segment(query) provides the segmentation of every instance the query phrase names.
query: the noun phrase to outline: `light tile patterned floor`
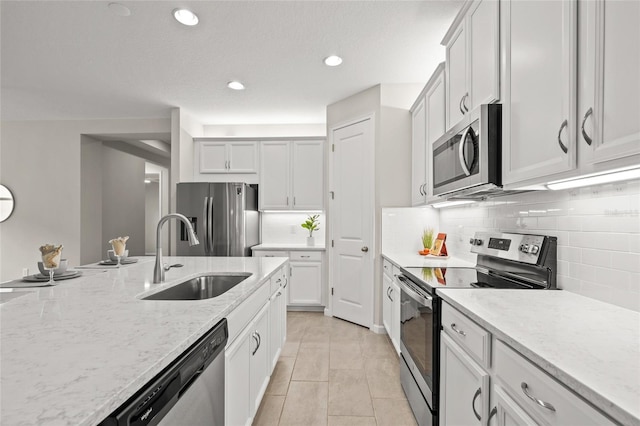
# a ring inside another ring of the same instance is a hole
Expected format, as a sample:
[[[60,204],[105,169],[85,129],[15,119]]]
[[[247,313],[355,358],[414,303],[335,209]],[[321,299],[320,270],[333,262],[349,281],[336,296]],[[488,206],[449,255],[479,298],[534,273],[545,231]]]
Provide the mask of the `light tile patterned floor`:
[[[318,313],[302,312],[288,312],[287,327],[287,340],[253,424],[258,425],[322,425],[327,426],[391,425],[395,426],[417,425],[400,385],[399,374],[399,359],[387,335],[376,334],[362,327]]]

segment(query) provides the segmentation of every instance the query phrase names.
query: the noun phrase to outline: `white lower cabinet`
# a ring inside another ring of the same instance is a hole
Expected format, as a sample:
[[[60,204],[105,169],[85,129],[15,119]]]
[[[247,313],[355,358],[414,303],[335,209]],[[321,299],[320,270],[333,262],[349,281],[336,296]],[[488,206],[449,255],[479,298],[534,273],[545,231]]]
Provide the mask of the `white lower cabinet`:
[[[394,268],[396,273],[400,272],[388,261],[383,259],[383,288],[384,294],[382,295],[383,311],[383,324],[397,353],[400,354],[400,289],[393,278]]]
[[[440,387],[440,420],[442,425],[486,425],[490,426],[533,425],[560,425],[602,426],[614,423],[563,384],[469,318],[443,301],[442,307],[443,327],[441,334]]]
[[[271,282],[265,284],[231,313],[227,318],[229,325],[230,342],[225,350],[225,424],[229,426],[250,425],[259,407],[286,336],[286,307],[283,296],[286,292],[286,267],[279,270],[272,278]],[[279,283],[272,289],[271,285],[279,279]]]
[[[441,353],[440,420],[442,425],[481,425],[488,414],[490,375],[478,364],[457,344],[445,333],[445,332],[441,332]]]

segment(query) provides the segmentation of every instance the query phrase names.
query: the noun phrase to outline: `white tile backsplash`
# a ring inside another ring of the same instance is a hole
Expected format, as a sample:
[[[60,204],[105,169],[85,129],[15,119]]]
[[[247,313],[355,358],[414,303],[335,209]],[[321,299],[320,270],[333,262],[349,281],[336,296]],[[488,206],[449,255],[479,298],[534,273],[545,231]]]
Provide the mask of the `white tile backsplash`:
[[[469,252],[468,241],[475,231],[501,231],[552,235],[558,237],[558,286],[563,289],[631,309],[640,312],[640,180],[618,184],[611,184],[594,187],[561,191],[545,191],[517,194],[475,204],[448,208],[439,210],[440,229],[448,234],[447,247],[458,256],[470,261],[475,261],[475,256]]]
[[[284,212],[280,213],[272,212],[263,212],[261,215],[261,232],[263,244],[285,244],[289,243],[298,244],[304,244],[308,235],[308,231],[300,226],[305,222],[310,213],[304,212]],[[319,230],[313,232],[313,234],[316,244],[324,244],[325,240],[325,230],[326,222],[324,213],[319,213]],[[318,213],[311,213],[312,215]]]
[[[441,232],[439,224],[439,216],[437,210],[430,208],[382,208],[382,253],[412,253],[423,249],[421,237],[424,229],[430,227],[434,229],[436,233]]]

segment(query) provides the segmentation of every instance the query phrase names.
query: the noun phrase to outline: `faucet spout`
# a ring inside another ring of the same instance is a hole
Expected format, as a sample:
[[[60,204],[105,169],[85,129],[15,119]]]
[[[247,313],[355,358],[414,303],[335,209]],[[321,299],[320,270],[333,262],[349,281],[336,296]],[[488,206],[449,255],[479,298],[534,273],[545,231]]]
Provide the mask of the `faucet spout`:
[[[191,223],[183,214],[173,213],[164,216],[159,221],[157,226],[156,253],[156,258],[155,262],[153,283],[160,283],[164,281],[165,277],[165,271],[162,262],[162,252],[161,233],[162,227],[169,219],[173,218],[181,220],[185,225],[187,229],[187,237],[190,246],[200,244]]]

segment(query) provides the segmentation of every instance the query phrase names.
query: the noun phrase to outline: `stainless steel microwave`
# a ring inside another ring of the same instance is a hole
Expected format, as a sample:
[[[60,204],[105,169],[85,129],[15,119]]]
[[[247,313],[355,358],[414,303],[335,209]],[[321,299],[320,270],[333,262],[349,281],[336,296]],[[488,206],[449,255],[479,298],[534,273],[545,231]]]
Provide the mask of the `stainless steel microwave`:
[[[500,104],[482,104],[480,108],[479,118],[470,123],[463,122],[453,128],[435,142],[432,147],[433,171],[433,193],[440,196],[447,195],[472,198],[501,189],[501,115],[502,109]]]

